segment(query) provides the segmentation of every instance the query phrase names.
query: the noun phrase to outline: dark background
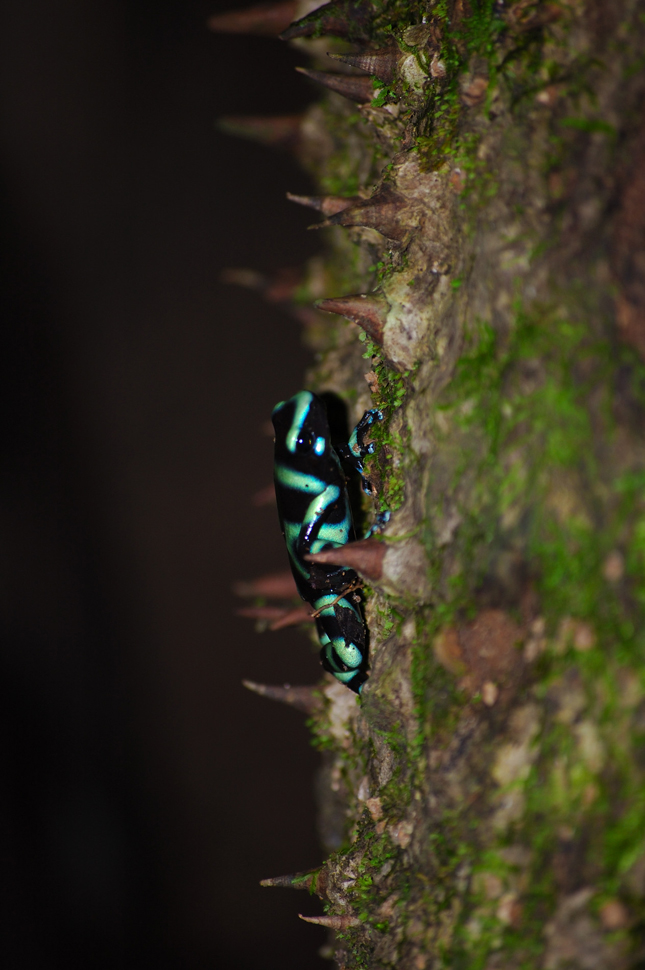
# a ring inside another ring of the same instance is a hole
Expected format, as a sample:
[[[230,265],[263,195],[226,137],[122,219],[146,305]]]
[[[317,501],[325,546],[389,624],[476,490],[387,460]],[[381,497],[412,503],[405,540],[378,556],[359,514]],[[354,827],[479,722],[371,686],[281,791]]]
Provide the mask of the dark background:
[[[2,173],[0,567],[1,676],[0,819],[0,960],[5,968],[313,968],[325,966],[316,954],[325,934],[295,916],[320,910],[304,893],[258,887],[259,878],[310,868],[320,861],[311,788],[316,759],[301,715],[245,692],[242,676],[266,682],[313,683],[320,669],[305,640],[295,630],[261,636],[233,613],[232,582],[287,565],[273,508],[253,509],[249,497],[271,480],[271,442],[261,430],[274,403],[299,389],[307,359],[295,322],[256,296],[219,283],[221,268],[240,265],[268,271],[301,262],[316,242],[303,231],[311,217],[285,201],[283,193],[311,188],[291,157],[219,134],[213,121],[224,114],[298,111],[312,95],[292,66],[304,61],[277,40],[212,35],[204,26],[209,14],[235,6],[234,0],[4,0],[0,27],[1,169]]]

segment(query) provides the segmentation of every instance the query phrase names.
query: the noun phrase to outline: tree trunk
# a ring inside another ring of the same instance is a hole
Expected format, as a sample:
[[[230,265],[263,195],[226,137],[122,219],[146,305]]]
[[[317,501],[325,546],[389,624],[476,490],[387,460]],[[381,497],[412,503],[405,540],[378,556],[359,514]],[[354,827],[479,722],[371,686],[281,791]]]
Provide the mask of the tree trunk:
[[[634,0],[493,3],[488,0],[438,0],[427,5],[334,5],[354,52],[385,51],[362,65],[381,74],[372,93],[329,94],[300,121],[292,143],[328,198],[314,202],[326,216],[327,258],[309,265],[298,302],[368,294],[348,302],[326,304],[355,322],[299,309],[318,359],[306,386],[341,394],[355,418],[374,405],[386,413],[367,472],[378,488],[377,506],[393,513],[383,535],[382,566],[367,570],[371,673],[360,702],[340,684],[326,680],[312,722],[327,763],[321,789],[321,829],[331,856],[310,884],[327,903],[337,963],[347,967],[618,970],[642,965],[645,904],[645,366],[645,123],[643,119],[645,7]],[[295,41],[312,54],[315,69],[331,69],[324,52],[349,48],[327,38]]]

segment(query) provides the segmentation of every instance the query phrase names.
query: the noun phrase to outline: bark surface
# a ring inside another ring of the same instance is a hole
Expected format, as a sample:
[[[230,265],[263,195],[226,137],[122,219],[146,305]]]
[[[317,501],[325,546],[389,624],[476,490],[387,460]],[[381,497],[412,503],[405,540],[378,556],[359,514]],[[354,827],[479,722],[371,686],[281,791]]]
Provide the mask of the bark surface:
[[[344,967],[621,970],[642,965],[645,904],[645,266],[645,7],[633,0],[494,3],[439,0],[426,6],[379,5],[360,44],[324,38],[297,39],[315,69],[338,71],[325,52],[379,52],[373,100],[359,105],[331,92],[301,119],[296,151],[330,201],[316,203],[325,218],[327,258],[310,263],[296,300],[318,359],[306,386],[341,395],[354,419],[374,405],[386,413],[367,472],[377,487],[376,507],[393,513],[382,538],[386,550],[367,594],[371,673],[360,702],[338,683],[326,680],[311,710],[315,736],[326,757],[320,790],[322,838],[331,855],[319,873],[298,880],[326,900],[336,962]],[[307,310],[314,300],[347,297],[346,320]]]

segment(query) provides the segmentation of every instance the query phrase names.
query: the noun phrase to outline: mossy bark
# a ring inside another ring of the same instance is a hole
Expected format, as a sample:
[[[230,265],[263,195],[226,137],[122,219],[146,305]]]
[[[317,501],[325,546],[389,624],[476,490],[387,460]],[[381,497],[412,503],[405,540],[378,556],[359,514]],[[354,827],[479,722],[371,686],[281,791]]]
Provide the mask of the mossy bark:
[[[383,579],[367,592],[372,674],[360,700],[330,679],[312,729],[327,758],[320,786],[321,828],[330,856],[314,883],[333,915],[345,917],[333,945],[340,966],[420,970],[443,967],[617,970],[645,960],[645,366],[645,124],[643,120],[645,7],[633,0],[496,3],[440,0],[421,9],[393,5],[374,20],[373,48],[394,42],[398,57],[395,79],[360,110],[333,94],[311,109],[301,126],[300,155],[325,193],[367,197],[386,184],[399,196],[379,228],[327,228],[327,260],[311,263],[300,300],[376,291],[384,309],[380,347],[351,322],[311,317],[307,337],[318,353],[308,386],[341,394],[355,418],[374,404],[386,413],[367,472],[378,487],[377,505],[390,509]],[[319,60],[330,41],[297,41]]]

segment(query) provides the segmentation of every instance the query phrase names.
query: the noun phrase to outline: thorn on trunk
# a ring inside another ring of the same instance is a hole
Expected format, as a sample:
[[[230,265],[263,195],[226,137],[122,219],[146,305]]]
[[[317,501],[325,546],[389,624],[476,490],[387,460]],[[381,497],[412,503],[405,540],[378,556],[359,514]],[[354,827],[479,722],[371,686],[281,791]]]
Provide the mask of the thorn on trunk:
[[[338,314],[359,325],[367,334],[373,342],[380,346],[382,345],[384,329],[388,308],[387,304],[381,299],[361,294],[344,297],[320,300],[314,304],[317,308],[326,312]]]
[[[243,685],[248,689],[262,696],[288,705],[307,714],[311,714],[320,706],[321,702],[317,688],[312,686],[268,685],[261,684],[248,680],[242,680]]]
[[[258,508],[268,506],[275,503],[276,499],[275,492],[275,487],[272,482],[271,484],[260,490],[254,493],[251,500],[253,505]]]
[[[307,604],[303,604],[291,610],[284,611],[282,616],[271,622],[269,627],[271,631],[276,631],[285,628],[313,622],[314,618]]]
[[[287,192],[286,196],[288,200],[313,209],[320,212],[325,216],[331,216],[347,208],[361,200],[357,197],[321,196],[303,196],[297,195]]]
[[[234,583],[233,590],[239,597],[265,597],[271,599],[288,599],[298,595],[294,579],[291,570],[277,573],[266,574],[253,580]]]
[[[302,280],[302,271],[294,267],[285,267],[276,272],[275,276],[269,277],[255,270],[244,268],[226,268],[221,272],[220,277],[221,282],[238,286],[258,292],[269,302],[277,304],[285,303],[291,300]]]
[[[305,889],[311,893],[312,891],[322,899],[327,899],[326,893],[328,881],[328,872],[323,866],[322,868],[261,880],[260,885],[264,887],[279,887],[301,889]]]
[[[246,607],[235,610],[236,615],[245,618],[268,621],[274,621],[283,617],[286,611],[283,607],[273,606],[258,606],[254,607]]]
[[[346,37],[356,40],[369,40],[370,28],[373,12],[371,5],[363,0],[332,0],[291,24],[280,36],[283,41],[301,37],[328,35]]]
[[[384,185],[378,192],[369,199],[361,201],[333,215],[316,227],[320,228],[338,225],[346,227],[358,227],[371,228],[377,231],[387,238],[402,243],[409,237],[410,229],[402,217],[408,208],[408,204],[405,198],[389,185]]]
[[[310,870],[302,872],[265,879],[260,881],[261,887],[279,887],[301,889],[309,890],[314,882],[314,877],[318,874],[319,870]]]
[[[401,54],[394,46],[382,49],[357,53],[344,53],[340,54],[328,53],[329,57],[342,62],[352,67],[360,69],[382,81],[386,84],[390,84],[395,78],[397,66]]]
[[[329,73],[296,66],[296,71],[321,84],[331,90],[359,104],[365,104],[371,102],[376,94],[371,77]]]
[[[277,272],[275,276],[269,277],[254,270],[243,268],[228,268],[221,272],[220,279],[224,283],[237,285],[256,291],[268,302],[278,306],[304,326],[310,326],[319,323],[316,311],[309,307],[302,306],[294,301],[295,294],[303,279],[302,270],[287,267]],[[269,498],[269,487],[256,494],[254,504],[268,504],[276,499],[274,494]],[[273,426],[269,423],[271,437],[275,436]]]
[[[369,538],[347,544],[333,549],[329,549],[319,553],[305,556],[308,561],[324,564],[339,565],[355,569],[365,579],[377,582],[383,577],[383,560],[387,548],[385,543],[374,538]]]
[[[328,915],[316,917],[308,917],[298,913],[300,919],[309,923],[320,925],[339,932],[342,932],[350,928],[360,925],[360,921],[357,918],[349,916],[340,916]]]
[[[258,4],[242,10],[233,10],[211,16],[207,21],[207,25],[210,30],[217,33],[254,35],[278,37],[290,24],[296,14],[298,4],[296,0],[279,0],[279,2]]]
[[[219,119],[218,124],[219,129],[227,134],[245,138],[270,146],[291,151],[297,151],[301,140],[301,131],[302,115],[283,115],[281,116],[226,116]]]
[[[231,267],[221,271],[219,279],[222,283],[234,285],[259,292],[263,292],[268,284],[268,278],[263,274],[252,269]]]

